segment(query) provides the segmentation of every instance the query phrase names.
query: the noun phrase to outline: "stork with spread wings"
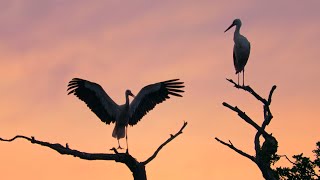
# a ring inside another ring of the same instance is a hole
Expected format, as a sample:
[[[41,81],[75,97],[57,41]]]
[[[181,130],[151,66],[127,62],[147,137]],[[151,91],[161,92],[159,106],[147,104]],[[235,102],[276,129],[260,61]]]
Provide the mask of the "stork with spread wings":
[[[120,145],[119,139],[126,137],[127,149],[128,152],[127,128],[128,124],[132,126],[138,123],[142,118],[145,115],[151,110],[158,104],[170,98],[170,95],[175,96],[182,97],[181,93],[185,92],[181,89],[184,87],[183,82],[179,81],[179,79],[174,79],[156,83],[148,85],[141,89],[139,93],[135,97],[130,90],[125,90],[125,97],[126,99],[125,104],[121,105],[116,104],[108,95],[104,90],[99,84],[82,79],[78,78],[74,78],[69,82],[68,87],[68,95],[73,94],[86,103],[89,108],[99,117],[101,121],[107,124],[116,123],[113,131],[112,136],[118,140],[118,148],[122,149]],[[130,95],[134,98],[130,104],[129,97]]]

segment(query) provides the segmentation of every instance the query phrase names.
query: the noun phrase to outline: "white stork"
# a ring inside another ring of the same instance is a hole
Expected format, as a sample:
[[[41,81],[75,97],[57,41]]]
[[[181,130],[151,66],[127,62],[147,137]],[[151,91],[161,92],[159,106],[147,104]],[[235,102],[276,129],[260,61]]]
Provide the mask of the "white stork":
[[[239,84],[239,75],[242,70],[243,72],[243,87],[244,85],[244,69],[249,57],[250,53],[250,43],[247,39],[247,38],[240,34],[240,28],[242,24],[240,19],[235,19],[231,25],[225,30],[225,32],[227,31],[234,26],[236,26],[235,33],[234,31],[234,36],[233,41],[234,39],[233,57],[235,70],[236,70],[236,74],[238,74],[238,86]]]
[[[179,79],[174,79],[153,84],[148,85],[141,89],[137,96],[134,96],[130,90],[126,90],[125,93],[126,102],[122,105],[118,105],[113,101],[99,84],[78,78],[73,78],[68,85],[68,95],[73,94],[86,103],[89,108],[99,117],[101,121],[107,124],[116,123],[113,131],[112,136],[118,140],[118,148],[122,149],[120,145],[119,139],[126,137],[127,149],[127,153],[128,151],[127,128],[128,124],[132,126],[138,123],[142,118],[145,115],[151,110],[158,104],[170,98],[169,94],[170,95],[182,97],[181,93],[185,92],[180,88],[183,88],[183,82],[180,82]],[[129,96],[135,97],[130,104]]]

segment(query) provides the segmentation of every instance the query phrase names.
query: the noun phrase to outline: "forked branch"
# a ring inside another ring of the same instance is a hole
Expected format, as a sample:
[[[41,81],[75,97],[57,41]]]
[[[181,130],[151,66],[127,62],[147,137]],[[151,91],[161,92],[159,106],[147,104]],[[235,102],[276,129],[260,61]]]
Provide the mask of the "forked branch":
[[[141,163],[145,165],[152,161],[157,155],[163,147],[174,139],[178,136],[183,133],[184,132],[182,132],[184,128],[185,128],[188,123],[186,122],[184,122],[183,126],[181,128],[177,133],[173,135],[171,134],[169,139],[168,139],[162,144],[161,144],[153,154],[153,155],[149,157],[146,161],[142,162]]]
[[[267,100],[263,98],[258,94],[249,86],[243,86],[239,85],[236,83],[231,79],[228,79],[226,80],[230,82],[235,85],[233,86],[239,89],[245,90],[246,91],[253,95],[256,99],[260,101],[265,105],[270,105],[271,103],[273,93],[276,88],[276,85],[273,86],[269,94],[268,99],[269,100]]]
[[[32,136],[33,137],[27,137],[22,135],[18,135],[10,139],[4,139],[0,137],[0,141],[12,142],[13,141],[17,139],[24,139],[31,142],[31,143],[36,144],[47,147],[54,150],[63,155],[72,155],[72,156],[87,160],[114,160],[114,161],[126,164],[127,166],[133,174],[134,179],[137,180],[147,180],[146,176],[145,165],[152,161],[155,158],[162,148],[182,133],[183,129],[186,127],[187,123],[185,121],[182,127],[177,133],[173,135],[158,147],[158,148],[153,154],[153,155],[143,162],[139,162],[132,156],[128,153],[120,153],[114,148],[110,149],[116,154],[102,153],[89,153],[76,150],[70,148],[68,144],[68,143],[64,146],[58,143],[53,143],[37,140]]]
[[[229,147],[231,149],[235,151],[241,155],[248,158],[249,159],[255,162],[255,158],[252,156],[248,154],[237,148],[232,144],[230,140],[229,139],[229,143],[227,143],[223,141],[216,137],[215,138],[216,140],[222,144]]]

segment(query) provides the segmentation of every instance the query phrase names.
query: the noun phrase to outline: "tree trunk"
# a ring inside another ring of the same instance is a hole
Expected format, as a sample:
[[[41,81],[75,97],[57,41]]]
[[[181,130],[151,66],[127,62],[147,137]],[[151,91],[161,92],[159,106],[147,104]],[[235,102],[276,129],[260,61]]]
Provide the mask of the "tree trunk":
[[[146,172],[145,170],[145,166],[143,164],[139,163],[132,172],[133,174],[134,180],[147,180]]]
[[[278,180],[275,175],[274,169],[273,171],[269,166],[265,165],[258,165],[258,166],[262,173],[264,178],[267,180]]]

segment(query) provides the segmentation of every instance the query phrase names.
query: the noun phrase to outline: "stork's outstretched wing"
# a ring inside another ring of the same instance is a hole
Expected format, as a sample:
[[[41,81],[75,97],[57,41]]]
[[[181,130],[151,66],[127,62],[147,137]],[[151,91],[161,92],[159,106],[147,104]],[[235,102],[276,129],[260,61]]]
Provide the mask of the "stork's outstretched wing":
[[[86,103],[89,108],[104,122],[108,124],[115,121],[116,116],[119,111],[119,107],[107,94],[100,85],[89,81],[78,78],[74,78],[69,82],[68,87],[68,95],[73,94]]]
[[[137,124],[144,115],[151,110],[158,104],[170,98],[169,94],[170,95],[181,97],[183,96],[179,93],[181,93],[185,92],[184,91],[180,89],[184,87],[183,82],[180,82],[179,79],[172,79],[174,80],[170,80],[157,83],[146,86],[140,90],[140,91],[131,103],[130,105],[129,118],[129,125],[133,125]]]

